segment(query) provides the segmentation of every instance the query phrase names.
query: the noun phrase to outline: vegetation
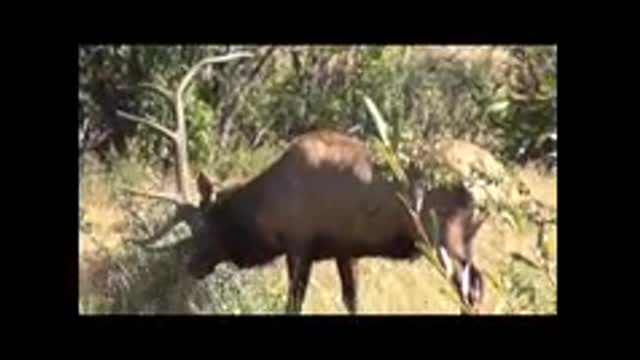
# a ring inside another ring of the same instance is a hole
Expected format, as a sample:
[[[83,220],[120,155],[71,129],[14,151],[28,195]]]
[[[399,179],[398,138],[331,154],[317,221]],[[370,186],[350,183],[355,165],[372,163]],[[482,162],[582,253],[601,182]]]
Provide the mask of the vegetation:
[[[465,181],[492,215],[490,224],[480,230],[476,258],[490,285],[489,301],[483,313],[556,313],[556,291],[555,214],[556,48],[539,46],[491,47],[312,46],[278,47],[248,46],[83,46],[79,48],[80,252],[80,313],[280,313],[284,303],[286,279],[281,262],[266,268],[240,271],[231,265],[221,267],[214,276],[198,284],[189,280],[181,270],[182,251],[148,252],[126,242],[148,226],[144,218],[160,223],[172,208],[164,203],[132,197],[120,189],[130,187],[169,191],[176,188],[174,153],[176,144],[143,122],[153,121],[173,131],[179,111],[175,95],[186,72],[206,57],[247,51],[252,57],[202,66],[182,95],[188,141],[185,145],[191,171],[201,169],[221,180],[255,175],[276,158],[292,137],[312,129],[331,128],[354,133],[370,142],[383,169],[405,170],[412,166],[427,176],[430,183]],[[398,312],[457,313],[460,307],[447,294],[447,286],[436,266],[428,261],[413,266],[371,259],[360,264],[363,312]],[[333,266],[321,264],[312,277],[305,312],[342,312]],[[383,121],[375,122],[375,108]]]

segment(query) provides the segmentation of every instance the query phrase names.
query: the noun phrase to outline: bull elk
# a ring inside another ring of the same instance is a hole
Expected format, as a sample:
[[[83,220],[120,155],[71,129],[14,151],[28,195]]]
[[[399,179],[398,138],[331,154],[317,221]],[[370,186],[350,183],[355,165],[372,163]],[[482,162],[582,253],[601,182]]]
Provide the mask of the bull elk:
[[[185,221],[192,231],[188,239],[190,255],[186,265],[187,272],[196,279],[203,279],[221,263],[230,261],[241,269],[267,264],[281,255],[285,256],[289,283],[286,309],[287,313],[300,313],[313,263],[325,259],[334,259],[342,288],[342,300],[349,313],[354,314],[357,309],[357,279],[354,269],[359,258],[366,257],[415,260],[421,253],[419,232],[414,219],[403,203],[396,197],[398,185],[377,176],[364,143],[349,135],[327,130],[314,131],[297,137],[280,158],[259,175],[230,189],[221,189],[201,171],[196,180],[199,197],[198,204],[189,204],[185,183],[188,166],[186,158],[186,134],[181,102],[176,100],[177,130],[172,131],[158,124],[121,112],[122,118],[148,125],[175,142],[179,197],[156,194],[145,195],[172,200],[179,207],[172,220],[144,243],[151,242],[165,234],[178,222]],[[474,223],[472,198],[464,187],[428,190],[417,200],[420,215],[435,209],[442,234],[437,239],[441,260],[450,275],[455,273],[464,301],[472,305],[482,297],[482,278],[472,262],[472,240],[482,221]],[[189,78],[196,72],[192,69],[181,83],[176,96],[166,98],[179,100]]]
[[[214,271],[217,264],[230,261],[242,269],[266,264],[285,254],[289,284],[286,309],[287,313],[300,313],[313,262],[334,258],[342,286],[342,300],[349,313],[355,313],[357,308],[357,282],[354,268],[358,259],[364,257],[378,257],[413,260],[421,254],[419,237],[413,220],[401,202],[396,199],[397,185],[375,176],[366,145],[353,137],[337,132],[320,130],[308,133],[296,138],[281,158],[256,177],[222,192],[202,171],[197,175],[197,187],[200,197],[198,206],[182,205],[175,221],[187,220],[191,228],[192,251],[187,264],[187,272],[196,279],[202,279]],[[464,300],[470,304],[477,302],[482,292],[482,278],[471,262],[471,241],[481,222],[472,224],[472,198],[465,188],[436,189],[425,192],[420,211],[424,213],[432,209],[437,212],[442,235],[438,238],[441,258],[449,274],[456,273]]]

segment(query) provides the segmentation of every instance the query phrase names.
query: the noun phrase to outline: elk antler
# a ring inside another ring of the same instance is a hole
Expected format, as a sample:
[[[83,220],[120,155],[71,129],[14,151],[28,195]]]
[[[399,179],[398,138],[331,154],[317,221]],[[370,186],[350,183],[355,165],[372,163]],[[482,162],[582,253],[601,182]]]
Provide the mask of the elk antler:
[[[143,197],[146,197],[154,199],[163,200],[167,201],[179,206],[183,204],[182,200],[174,194],[162,193],[153,192],[147,191],[143,191],[127,187],[121,187],[122,190],[131,194]]]
[[[177,194],[167,194],[142,191],[129,188],[122,188],[127,192],[134,195],[169,201],[178,206],[176,216],[157,234],[153,235],[150,239],[155,239],[162,234],[167,232],[169,228],[185,218],[193,207],[189,191],[187,186],[190,172],[187,148],[187,136],[183,96],[196,73],[206,65],[225,62],[243,58],[250,58],[254,55],[246,51],[219,56],[208,57],[201,60],[190,68],[181,80],[177,89],[173,93],[168,89],[160,85],[145,83],[138,85],[141,89],[148,90],[160,95],[173,107],[174,114],[176,121],[176,129],[172,130],[160,124],[155,118],[148,116],[142,117],[119,110],[115,113],[123,119],[146,126],[168,139],[174,144],[177,187]]]
[[[181,202],[189,202],[189,193],[186,185],[189,177],[189,171],[187,146],[186,123],[184,113],[184,107],[183,96],[191,81],[197,72],[206,65],[231,61],[236,59],[253,57],[252,53],[244,52],[239,52],[222,56],[208,57],[200,61],[190,68],[186,74],[181,80],[177,90],[173,94],[167,89],[159,85],[144,83],[139,86],[143,89],[146,89],[162,95],[166,100],[174,106],[174,115],[176,119],[176,130],[171,130],[164,126],[159,124],[157,120],[148,116],[144,118],[118,110],[117,115],[124,119],[141,124],[146,125],[174,143],[176,151],[175,155],[176,159],[176,172],[178,191]],[[143,192],[137,191],[138,196]]]
[[[173,229],[175,225],[183,221],[187,221],[188,222],[194,211],[197,211],[196,207],[189,205],[180,205],[173,217],[157,230],[154,232],[148,231],[150,235],[146,238],[140,239],[131,239],[129,240],[132,244],[140,246],[147,250],[157,251],[158,250],[166,250],[174,248],[179,245],[185,242],[183,241],[179,241],[172,244],[158,247],[150,247],[151,244],[163,237]]]

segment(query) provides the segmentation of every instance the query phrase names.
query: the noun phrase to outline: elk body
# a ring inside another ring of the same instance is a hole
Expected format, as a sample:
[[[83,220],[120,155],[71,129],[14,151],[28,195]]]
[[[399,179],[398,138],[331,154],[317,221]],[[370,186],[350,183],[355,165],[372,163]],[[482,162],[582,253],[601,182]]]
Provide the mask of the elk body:
[[[196,179],[201,202],[190,210],[192,252],[187,264],[187,273],[200,280],[214,271],[217,264],[230,261],[241,269],[267,264],[281,255],[285,255],[289,284],[286,309],[287,313],[299,313],[302,307],[313,263],[320,260],[334,259],[341,283],[343,304],[351,314],[357,310],[357,279],[354,270],[358,258],[366,257],[414,260],[420,255],[419,238],[414,222],[402,203],[396,197],[397,185],[376,177],[366,146],[356,139],[341,133],[328,131],[315,131],[301,136],[294,140],[282,157],[258,176],[219,194],[215,185],[201,172]],[[445,264],[455,261],[461,264],[459,274],[465,300],[469,302],[479,298],[478,293],[481,289],[481,277],[471,262],[471,240],[479,225],[471,223],[472,201],[465,188],[454,189],[438,189],[426,192],[424,196],[422,212],[434,209],[441,219],[439,227],[443,230],[439,239]]]
[[[174,218],[143,243],[152,242],[170,230],[176,223],[184,221],[191,227],[192,237],[185,242],[191,252],[186,269],[193,277],[201,279],[212,273],[218,263],[231,262],[242,268],[267,264],[280,255],[285,255],[289,280],[287,311],[300,313],[313,262],[324,259],[334,259],[342,285],[343,301],[350,313],[355,313],[357,306],[355,264],[358,258],[369,256],[393,259],[415,259],[420,255],[418,229],[411,214],[396,196],[397,186],[375,176],[365,145],[353,137],[330,131],[311,132],[296,139],[280,159],[257,177],[222,192],[201,172],[197,179],[200,201],[198,205],[191,205],[186,185],[189,172],[186,126],[183,97],[196,73],[207,65],[252,58],[255,54],[240,52],[202,59],[189,68],[174,91],[159,84],[144,84],[140,86],[162,96],[174,109],[176,128],[171,130],[149,116],[141,117],[118,110],[117,114],[123,119],[146,126],[174,144],[178,194],[159,194],[128,189],[131,193],[170,201],[178,206]],[[430,190],[416,200],[418,211],[422,216],[431,210],[437,211],[441,232],[437,239],[442,261],[449,272],[455,272],[466,303],[480,299],[483,280],[471,260],[471,241],[481,222],[474,223],[471,216],[473,209],[468,192],[463,188]],[[254,74],[274,50],[272,46],[263,53],[254,69]]]

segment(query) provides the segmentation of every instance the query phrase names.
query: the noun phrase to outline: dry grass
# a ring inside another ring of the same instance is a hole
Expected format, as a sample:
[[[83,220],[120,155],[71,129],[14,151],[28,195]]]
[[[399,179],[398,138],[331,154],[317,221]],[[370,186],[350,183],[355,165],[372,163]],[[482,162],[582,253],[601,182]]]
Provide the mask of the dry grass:
[[[530,189],[534,197],[544,203],[546,205],[557,209],[557,177],[543,174],[533,165],[527,165],[516,172],[521,179]]]
[[[419,260],[413,263],[397,262],[378,259],[362,259],[358,265],[359,297],[359,312],[363,314],[415,314],[456,313],[455,303],[437,292],[447,291],[446,284],[425,260]],[[347,314],[341,300],[340,285],[335,262],[331,261],[325,261],[314,264],[303,312],[307,314],[330,315]],[[286,292],[287,283],[283,260],[279,259],[274,265],[264,268],[265,277],[273,280],[272,285],[280,292]],[[423,296],[430,293],[436,296]]]
[[[94,177],[92,177],[83,182],[83,190],[81,193],[81,205],[85,212],[85,221],[91,224],[91,232],[95,241],[82,241],[79,243],[80,249],[80,253],[86,255],[95,253],[100,248],[111,251],[116,251],[121,243],[121,238],[118,230],[125,219],[121,210],[110,194],[108,186],[102,181]]]
[[[454,45],[450,46],[427,46],[414,48],[419,56],[426,56],[438,62],[445,62],[453,60],[463,62],[468,68],[474,65],[487,65],[487,71],[494,78],[499,79],[503,77],[510,62],[510,56],[506,47],[502,46],[475,46]]]

